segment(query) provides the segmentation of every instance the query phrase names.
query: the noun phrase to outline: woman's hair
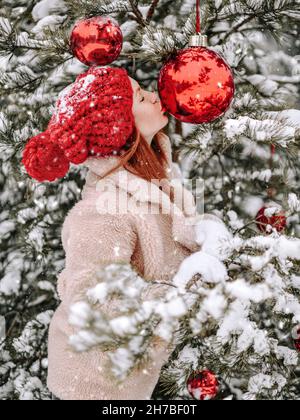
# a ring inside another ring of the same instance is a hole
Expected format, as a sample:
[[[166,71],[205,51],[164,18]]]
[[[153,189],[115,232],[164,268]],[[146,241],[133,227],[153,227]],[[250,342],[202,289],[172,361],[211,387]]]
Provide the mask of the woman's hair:
[[[100,178],[104,178],[122,166],[131,173],[140,177],[150,182],[158,182],[169,178],[163,165],[168,162],[167,157],[163,149],[160,147],[158,138],[163,133],[160,131],[155,135],[150,145],[135,126],[130,140],[127,146],[128,150],[124,154],[120,155],[120,161],[117,166],[110,170]],[[173,200],[172,186],[168,192],[169,196],[172,202]]]

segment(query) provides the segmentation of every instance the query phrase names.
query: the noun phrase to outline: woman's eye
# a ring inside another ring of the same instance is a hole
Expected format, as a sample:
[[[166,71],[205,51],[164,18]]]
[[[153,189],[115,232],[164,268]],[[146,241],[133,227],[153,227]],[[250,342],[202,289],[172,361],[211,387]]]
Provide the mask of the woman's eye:
[[[145,97],[143,97],[140,102],[143,102],[145,99]]]

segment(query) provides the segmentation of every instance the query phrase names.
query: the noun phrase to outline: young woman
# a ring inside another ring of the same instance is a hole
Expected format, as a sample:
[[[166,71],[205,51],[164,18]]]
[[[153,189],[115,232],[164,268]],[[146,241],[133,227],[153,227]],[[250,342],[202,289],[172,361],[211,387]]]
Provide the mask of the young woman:
[[[61,301],[51,321],[49,332],[49,342],[48,387],[58,399],[100,400],[129,400],[150,399],[158,379],[162,365],[167,362],[170,351],[166,342],[158,337],[153,337],[151,349],[153,359],[141,369],[135,369],[121,386],[117,386],[110,372],[106,370],[107,355],[98,348],[79,353],[73,351],[67,341],[75,331],[68,321],[70,305],[84,298],[87,289],[96,285],[97,279],[93,273],[101,266],[122,261],[128,263],[149,283],[148,297],[162,296],[168,286],[159,285],[152,288],[151,281],[171,281],[183,260],[192,253],[199,250],[192,224],[186,222],[198,217],[192,194],[179,183],[172,188],[169,182],[177,176],[176,167],[172,161],[172,152],[170,140],[162,130],[168,122],[156,93],[146,91],[121,68],[101,68],[91,68],[60,96],[48,131],[49,136],[55,134],[61,147],[74,163],[77,159],[89,168],[81,199],[68,213],[62,228],[62,241],[66,256],[65,267],[58,277],[58,291]],[[204,217],[220,222],[216,216],[205,214]],[[109,305],[105,309],[109,315],[113,308]]]

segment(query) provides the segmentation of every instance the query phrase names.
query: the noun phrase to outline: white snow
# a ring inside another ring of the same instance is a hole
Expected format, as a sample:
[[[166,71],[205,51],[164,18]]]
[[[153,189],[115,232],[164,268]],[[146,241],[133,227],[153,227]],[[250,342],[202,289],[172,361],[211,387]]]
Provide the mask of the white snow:
[[[247,246],[248,245],[257,249],[266,250],[261,256],[248,256],[247,259],[251,266],[254,271],[260,270],[274,257],[283,259],[292,258],[299,260],[300,258],[300,239],[281,235],[278,237],[270,235],[271,236],[264,236],[260,235],[246,240],[244,245]]]
[[[225,259],[227,256],[226,248],[225,247],[233,238],[231,233],[226,226],[221,220],[217,221],[209,219],[204,219],[196,223],[195,227],[196,237],[196,241],[201,247],[201,251],[211,255],[221,260]]]
[[[228,276],[226,268],[224,264],[215,257],[205,253],[206,252],[199,251],[186,258],[181,264],[177,273],[173,279],[173,283],[180,289],[181,289],[183,292],[188,282],[192,279],[194,275],[199,274],[201,275],[203,281],[209,283],[215,283],[224,282]]]
[[[242,204],[242,208],[244,212],[253,218],[254,217],[255,217],[260,208],[262,208],[264,204],[263,200],[259,197],[255,196],[246,196],[243,203]]]
[[[275,307],[274,306],[274,311],[281,314],[286,315],[294,314],[293,319],[292,317],[293,322],[298,323],[300,322],[300,304],[296,296],[290,294],[286,292],[277,297],[277,301]]]
[[[296,194],[294,193],[290,193],[288,197],[288,204],[291,211],[292,212],[300,212],[300,201]]]
[[[0,315],[0,344],[5,337],[6,335],[6,321],[4,316]],[[0,373],[1,375],[1,370]]]
[[[21,276],[20,272],[16,271],[8,271],[0,280],[0,293],[2,293],[5,295],[9,295],[16,294],[18,291],[20,287],[21,281]]]
[[[112,329],[113,333],[114,333],[122,337],[122,336],[126,336],[128,334],[132,334],[136,333],[136,329],[132,323],[130,318],[126,316],[120,316],[110,321],[110,325]]]
[[[204,299],[202,304],[201,311],[202,312],[206,314],[207,316],[212,317],[215,319],[220,319],[223,315],[227,305],[227,302],[224,296],[220,294],[218,289],[215,289]]]
[[[62,13],[65,9],[66,11],[66,6],[64,4],[63,0],[43,0],[36,4],[32,10],[32,16],[35,21],[36,21],[40,20],[52,14],[52,12],[56,9],[60,10]]]
[[[112,361],[113,365],[112,371],[116,377],[121,378],[125,377],[127,371],[133,366],[134,362],[132,355],[132,354],[128,349],[124,348],[119,348],[114,353],[110,353],[109,356],[110,360]]]
[[[252,301],[257,303],[268,299],[272,297],[271,289],[265,284],[250,285],[245,279],[239,279],[231,283],[226,283],[226,288],[231,295],[238,299],[248,301],[246,300]]]
[[[260,74],[257,74],[253,75],[247,76],[247,80],[257,88],[261,93],[267,96],[272,96],[278,88],[278,83],[272,80],[271,80],[264,76]]]
[[[287,382],[286,378],[276,372],[275,371],[272,375],[268,375],[261,373],[254,376],[250,378],[248,388],[249,392],[254,394],[255,395],[259,395],[259,394],[263,389],[267,389],[271,390],[273,387],[274,391],[272,392],[276,392],[275,389],[276,388],[282,389],[286,384]]]
[[[14,222],[10,220],[7,220],[0,223],[0,237],[4,239],[4,238],[8,237],[11,232],[15,230],[15,224]]]
[[[245,337],[246,333],[249,337],[247,340],[247,347],[251,344],[255,335],[251,324],[247,319],[249,311],[248,305],[243,301],[236,300],[230,305],[230,310],[226,313],[226,317],[221,320],[217,335],[221,342],[225,344],[230,340],[231,334],[235,334],[242,335],[244,337],[243,341],[245,341]]]
[[[48,27],[52,29],[56,29],[54,28],[59,25],[63,22],[65,18],[63,16],[49,15],[51,16],[46,16],[40,20],[38,22],[31,30],[31,32],[36,34],[36,39],[42,38],[44,36],[43,31],[44,29]]]
[[[272,117],[276,117],[279,118],[283,117],[284,122],[285,121],[295,128],[299,136],[300,128],[300,110],[298,109],[288,109],[278,112],[270,111],[266,113]]]
[[[29,233],[27,237],[27,241],[39,252],[41,252],[43,248],[44,244],[44,230],[43,228],[39,226],[35,226]]]
[[[35,395],[38,390],[43,390],[44,386],[41,381],[37,376],[33,376],[28,372],[23,369],[19,369],[18,374],[13,382],[14,391],[19,394],[19,400],[31,400],[35,399]]]
[[[70,311],[69,320],[70,323],[79,327],[83,328],[85,327],[90,316],[92,312],[91,308],[87,302],[79,301],[81,302],[77,302],[70,307]]]
[[[74,112],[74,107],[78,103],[86,99],[87,99],[90,90],[89,88],[92,83],[96,78],[94,74],[89,74],[85,76],[87,77],[82,78],[78,84],[76,92],[74,90],[75,82],[69,85],[59,93],[58,99],[56,103],[55,108],[56,122],[58,119],[60,114],[65,114],[68,118],[72,116]]]
[[[242,228],[243,227],[245,223],[241,220],[239,219],[237,214],[235,211],[231,210],[230,209],[227,213],[227,215],[229,219],[228,223],[229,225],[233,230]]]
[[[293,274],[291,277],[291,282],[294,288],[300,289],[300,276],[297,276]]]
[[[289,348],[281,346],[277,346],[276,353],[276,354],[279,359],[283,359],[285,365],[288,366],[297,366],[298,364],[299,357],[297,351],[289,349]]]
[[[266,170],[258,171],[254,171],[251,176],[252,179],[258,179],[262,181],[269,182],[270,179],[272,175],[272,171],[269,169],[264,169]]]
[[[164,303],[160,305],[156,308],[156,313],[158,313],[164,317],[164,318],[168,317],[170,318],[176,316],[180,317],[179,316],[183,315],[186,311],[186,306],[184,302],[181,297],[178,297],[173,300],[172,301],[165,304]]]
[[[289,142],[294,142],[296,132],[294,126],[282,123],[282,122],[270,119],[256,120],[247,116],[241,116],[236,119],[227,119],[224,128],[225,134],[228,139],[232,139],[245,135],[257,142],[274,142],[279,144],[283,147],[287,147]]]
[[[88,290],[87,295],[90,301],[94,303],[98,302],[96,301],[102,302],[105,300],[108,294],[108,288],[106,283],[104,281],[103,283],[99,283],[95,288],[91,289]]]

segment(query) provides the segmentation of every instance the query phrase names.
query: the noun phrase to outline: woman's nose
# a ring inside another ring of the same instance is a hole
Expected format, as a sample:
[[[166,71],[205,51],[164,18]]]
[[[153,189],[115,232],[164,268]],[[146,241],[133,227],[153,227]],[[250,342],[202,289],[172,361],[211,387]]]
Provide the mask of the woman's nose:
[[[155,103],[159,101],[157,94],[154,92],[152,94],[152,103]]]

